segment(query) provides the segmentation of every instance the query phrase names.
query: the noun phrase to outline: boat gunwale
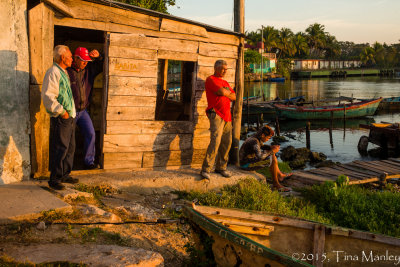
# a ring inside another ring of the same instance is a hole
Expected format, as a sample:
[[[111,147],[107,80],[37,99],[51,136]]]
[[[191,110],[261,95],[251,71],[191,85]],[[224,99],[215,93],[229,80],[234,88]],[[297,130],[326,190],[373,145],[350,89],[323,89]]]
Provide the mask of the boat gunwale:
[[[305,107],[293,105],[273,104],[278,110],[283,111],[295,111],[299,113],[312,112],[325,112],[350,110],[363,108],[363,107],[371,105],[378,103],[383,100],[381,99],[383,98],[379,98],[371,101],[362,101],[357,103],[349,104],[350,105],[343,104],[343,106],[336,105],[324,106],[310,107]]]
[[[328,234],[340,236],[347,236],[351,238],[362,239],[395,246],[400,246],[400,238],[398,238],[382,234],[359,230],[338,226],[331,225],[318,222],[290,216],[270,213],[266,213],[258,211],[248,211],[239,209],[229,208],[222,208],[210,206],[202,206],[196,205],[195,210],[201,213],[206,209],[218,211],[220,216],[225,215],[220,212],[233,212],[240,213],[243,215],[251,215],[247,218],[231,216],[228,217],[241,218],[249,220],[266,222],[279,225],[296,227],[304,229],[313,230],[318,226],[324,226]],[[256,217],[264,217],[257,220]],[[287,219],[282,221],[282,218]]]
[[[204,215],[200,212],[193,208],[184,205],[184,210],[185,210],[189,218],[199,225],[217,234],[222,238],[234,243],[237,245],[242,247],[250,252],[269,259],[278,262],[287,266],[304,266],[311,267],[314,265],[292,258],[287,255],[267,247],[253,240],[234,231],[212,219]],[[247,244],[240,241],[246,241],[251,247],[245,245]],[[250,250],[253,245],[254,251]]]

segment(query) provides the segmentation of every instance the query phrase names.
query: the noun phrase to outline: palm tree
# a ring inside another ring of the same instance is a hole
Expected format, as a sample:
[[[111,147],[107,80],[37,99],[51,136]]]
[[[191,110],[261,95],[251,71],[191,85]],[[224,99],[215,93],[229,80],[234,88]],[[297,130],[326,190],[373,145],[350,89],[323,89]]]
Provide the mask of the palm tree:
[[[271,26],[266,26],[268,27],[263,28],[263,40],[265,48],[268,53],[271,52],[272,48],[276,48],[277,46],[278,37],[279,31],[273,27]]]
[[[296,48],[292,40],[292,39],[294,35],[292,31],[288,28],[282,28],[279,32],[278,37],[278,41],[277,45],[280,50],[278,55],[278,59],[283,55],[287,57],[292,57],[294,56],[296,52]]]
[[[248,44],[253,46],[257,46],[257,43],[261,41],[261,34],[257,31],[253,31],[249,32],[246,32],[246,40]]]
[[[341,55],[341,50],[339,42],[335,39],[337,38],[329,34],[326,34],[325,37],[325,49],[324,47],[325,53],[325,58],[328,59],[332,59],[336,58]]]
[[[369,47],[366,47],[360,55],[360,58],[363,63],[369,66],[375,64],[375,53],[374,49],[368,46]]]
[[[322,48],[324,48],[325,44],[325,34],[326,36],[325,30],[325,26],[317,23],[314,23],[309,26],[306,30],[308,42],[308,44],[310,48],[310,57],[316,56],[319,57],[321,53],[320,53]]]
[[[305,33],[300,32],[298,34],[297,32],[293,38],[293,43],[296,49],[296,51],[295,55],[298,57],[303,57],[309,53],[309,48],[307,42],[307,40],[304,34]]]

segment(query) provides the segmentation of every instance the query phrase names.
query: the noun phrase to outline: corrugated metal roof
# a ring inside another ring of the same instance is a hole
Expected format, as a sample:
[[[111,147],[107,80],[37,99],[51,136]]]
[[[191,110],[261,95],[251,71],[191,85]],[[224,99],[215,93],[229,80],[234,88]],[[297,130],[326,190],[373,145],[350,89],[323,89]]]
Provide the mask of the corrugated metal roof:
[[[173,20],[187,23],[203,27],[210,31],[220,33],[231,34],[241,36],[241,34],[236,32],[217,27],[211,25],[205,24],[187,19],[155,11],[128,4],[110,0],[82,0],[85,1],[90,2],[107,6],[128,10],[161,18],[165,18]]]

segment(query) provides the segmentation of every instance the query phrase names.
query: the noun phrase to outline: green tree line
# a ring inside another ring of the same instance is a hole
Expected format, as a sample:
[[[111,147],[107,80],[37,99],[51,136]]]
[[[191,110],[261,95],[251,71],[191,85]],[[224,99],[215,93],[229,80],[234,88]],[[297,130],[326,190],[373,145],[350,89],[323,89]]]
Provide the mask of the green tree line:
[[[295,33],[288,28],[277,29],[272,26],[263,27],[263,41],[266,52],[271,53],[276,53],[278,61],[281,59],[308,59],[349,60],[361,60],[365,67],[371,67],[389,68],[400,66],[400,43],[390,45],[383,43],[376,42],[372,44],[367,43],[357,44],[353,42],[345,41],[338,41],[336,37],[325,31],[325,26],[317,23],[314,23],[307,27],[304,32],[299,32]],[[255,46],[261,41],[261,29],[254,31],[246,32],[246,39],[248,44]],[[260,58],[253,63],[259,63],[262,59],[252,52],[246,52],[247,62],[256,58]]]

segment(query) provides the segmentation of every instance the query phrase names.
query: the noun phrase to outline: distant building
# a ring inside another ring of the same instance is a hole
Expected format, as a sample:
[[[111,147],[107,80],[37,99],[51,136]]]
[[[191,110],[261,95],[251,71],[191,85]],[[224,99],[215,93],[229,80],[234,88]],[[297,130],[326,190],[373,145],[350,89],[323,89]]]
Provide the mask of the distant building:
[[[297,59],[293,61],[293,70],[309,70],[330,69],[340,69],[359,68],[361,65],[361,61],[357,60],[330,60],[310,59]]]

